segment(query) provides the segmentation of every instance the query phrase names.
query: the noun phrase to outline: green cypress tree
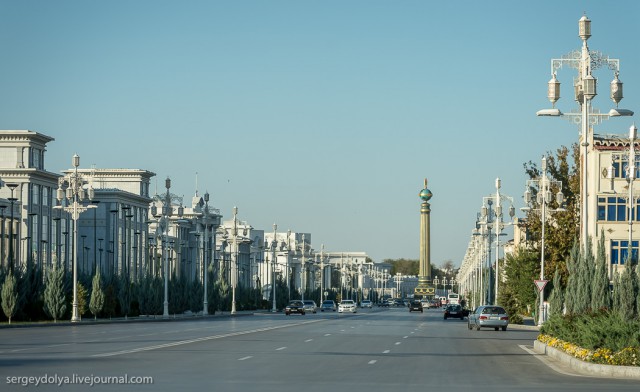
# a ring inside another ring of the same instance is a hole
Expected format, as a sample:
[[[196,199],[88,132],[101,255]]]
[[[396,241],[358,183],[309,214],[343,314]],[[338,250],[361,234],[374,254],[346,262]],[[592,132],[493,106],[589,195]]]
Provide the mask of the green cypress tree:
[[[17,310],[18,300],[18,295],[15,276],[14,278],[13,273],[10,269],[8,274],[5,278],[2,287],[1,296],[2,308],[5,315],[8,319],[10,325],[13,316],[14,316]]]
[[[598,249],[595,262],[595,269],[593,277],[591,303],[591,308],[594,312],[601,310],[610,309],[611,305],[611,302],[609,286],[609,280],[607,272],[606,257],[604,239],[604,233],[601,233],[600,240],[598,243]]]
[[[569,259],[567,262],[568,278],[565,296],[565,307],[568,314],[572,314],[576,313],[576,298],[577,294],[576,289],[578,285],[578,279],[580,251],[579,245],[576,241],[571,250]]]
[[[628,263],[625,269],[620,275],[619,288],[619,307],[616,309],[622,318],[627,319],[635,314],[635,294],[633,285],[632,268]]]
[[[65,273],[63,268],[56,262],[53,267],[49,272],[46,279],[44,294],[44,309],[47,314],[54,319],[54,322],[63,317],[67,309],[67,305],[65,292],[64,277]]]
[[[94,320],[97,318],[97,314],[101,312],[104,305],[105,295],[102,286],[100,271],[97,269],[92,282],[92,289],[89,307],[91,312],[94,316]]]
[[[613,282],[612,305],[612,309],[616,311],[620,309],[621,303],[621,275],[620,273],[614,272],[613,278]]]
[[[564,303],[564,295],[561,283],[561,275],[557,269],[554,274],[553,283],[553,289],[549,299],[550,306],[551,308],[550,313],[553,314],[561,315],[563,311]]]
[[[578,271],[577,273],[578,277],[577,286],[575,292],[576,295],[575,300],[575,313],[579,314],[584,313],[589,311],[591,307],[591,297],[592,273],[594,261],[594,258],[591,245],[591,237],[585,246],[584,251],[580,256],[578,260]]]
[[[125,317],[129,314],[131,299],[131,286],[129,278],[127,274],[123,273],[119,276],[118,285],[118,291],[117,296],[120,307],[121,312]]]

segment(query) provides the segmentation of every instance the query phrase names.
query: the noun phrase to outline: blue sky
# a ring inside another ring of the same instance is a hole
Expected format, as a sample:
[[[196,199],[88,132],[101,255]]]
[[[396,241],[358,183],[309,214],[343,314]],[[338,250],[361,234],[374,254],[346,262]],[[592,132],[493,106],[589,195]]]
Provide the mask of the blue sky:
[[[526,179],[522,164],[577,140],[578,128],[562,119],[536,118],[535,111],[551,106],[545,97],[551,61],[579,48],[578,21],[585,11],[593,23],[589,48],[620,59],[625,98],[619,107],[640,111],[638,1],[480,1],[11,1],[1,0],[0,5],[0,129],[30,129],[56,138],[48,148],[46,167],[54,173],[69,168],[72,154],[80,154],[82,167],[146,169],[156,173],[161,192],[165,176],[172,177],[172,191],[189,199],[195,191],[197,171],[199,192],[209,191],[214,205],[228,220],[233,206],[239,207],[239,217],[256,227],[270,230],[275,221],[280,229],[311,233],[315,249],[323,243],[328,251],[365,251],[378,262],[386,258],[419,258],[419,192],[426,176],[432,193],[432,264],[441,265],[446,259],[460,265],[483,197],[495,192],[494,179],[500,176],[505,194],[513,196],[519,209]],[[558,74],[563,90],[558,106],[564,112],[576,108],[570,87],[576,72],[568,67]],[[604,112],[613,106],[608,97],[612,71],[596,70],[600,91],[593,104]],[[611,119],[596,128],[596,133],[626,133],[633,119]]]

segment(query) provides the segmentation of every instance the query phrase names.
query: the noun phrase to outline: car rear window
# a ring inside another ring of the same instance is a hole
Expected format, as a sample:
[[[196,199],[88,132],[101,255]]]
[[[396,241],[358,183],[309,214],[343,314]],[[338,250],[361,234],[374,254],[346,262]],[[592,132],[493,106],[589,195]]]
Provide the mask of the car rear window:
[[[506,312],[503,308],[499,307],[487,307],[483,309],[482,313],[485,314],[506,314]]]

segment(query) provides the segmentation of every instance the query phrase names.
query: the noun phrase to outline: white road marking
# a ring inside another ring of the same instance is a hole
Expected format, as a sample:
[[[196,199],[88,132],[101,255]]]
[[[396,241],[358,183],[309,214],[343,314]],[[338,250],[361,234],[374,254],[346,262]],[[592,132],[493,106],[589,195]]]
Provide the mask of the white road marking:
[[[390,350],[387,350],[383,351],[383,354],[386,354],[390,352]]]
[[[277,349],[276,350],[276,351],[280,351],[285,349],[288,347],[281,347]]]
[[[247,357],[239,358],[238,361],[242,361],[252,358],[252,356],[245,356]]]
[[[406,339],[410,336],[404,336],[403,339]]]
[[[141,352],[172,347],[188,344],[223,338],[236,336],[273,330],[289,327],[296,325],[300,325],[318,322],[323,320],[312,320],[310,321],[305,321],[297,323],[286,324],[277,326],[268,327],[245,331],[236,332],[218,335],[209,336],[198,338],[173,342],[162,344],[137,348],[133,349],[91,355],[93,357],[108,357],[121,355]]]
[[[330,335],[332,334],[328,333],[323,336],[327,337],[325,336],[332,336]]]
[[[395,345],[399,345],[402,343],[400,342],[396,342]]]
[[[371,365],[376,363],[378,361],[376,360],[372,360],[367,363]]]
[[[305,342],[310,342],[314,340],[312,339],[309,339],[305,340]]]

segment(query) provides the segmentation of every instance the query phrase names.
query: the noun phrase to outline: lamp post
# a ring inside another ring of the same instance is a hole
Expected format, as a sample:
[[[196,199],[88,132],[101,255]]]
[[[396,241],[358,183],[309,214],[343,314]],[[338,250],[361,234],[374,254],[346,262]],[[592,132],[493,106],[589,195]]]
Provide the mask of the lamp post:
[[[272,298],[272,312],[277,312],[276,301],[276,274],[275,270],[276,262],[276,258],[277,236],[277,224],[274,223],[273,226],[274,231],[273,235],[272,248],[272,280],[271,284]]]
[[[97,208],[96,204],[84,205],[81,204],[87,194],[90,201],[94,198],[94,192],[93,187],[89,186],[87,193],[83,187],[93,179],[89,176],[78,173],[78,167],[80,162],[80,158],[76,153],[72,158],[72,164],[75,170],[59,178],[57,193],[57,199],[60,204],[66,198],[66,206],[60,205],[53,207],[62,209],[66,212],[71,214],[72,220],[74,221],[73,258],[73,283],[72,322],[77,322],[81,321],[78,311],[77,282],[77,274],[78,220],[81,213],[92,208]],[[62,189],[66,185],[66,191]]]
[[[495,181],[496,193],[483,198],[483,204],[480,215],[481,219],[479,223],[487,228],[489,239],[488,249],[490,250],[492,237],[491,230],[495,229],[496,248],[495,255],[495,269],[494,296],[491,295],[491,272],[490,263],[491,265],[490,255],[488,260],[489,276],[489,294],[488,303],[497,304],[498,300],[500,276],[499,261],[499,257],[500,237],[505,226],[513,225],[513,220],[515,216],[515,209],[513,205],[513,198],[500,193],[501,181],[498,177]],[[511,219],[510,223],[503,222],[503,213],[502,202],[508,200],[511,204],[509,208],[509,215]],[[495,208],[491,209],[493,204],[495,204]]]
[[[158,219],[158,223],[161,230],[164,234],[164,242],[163,246],[164,260],[164,266],[163,270],[164,278],[164,290],[163,313],[163,318],[169,318],[168,299],[168,279],[169,251],[168,247],[169,243],[168,239],[169,223],[169,219],[173,213],[171,193],[170,195],[171,180],[168,176],[165,181],[166,193],[164,197],[162,209],[162,215],[157,215],[157,208],[154,204],[151,208],[151,214]],[[182,215],[181,207],[178,211],[178,216]]]
[[[544,322],[546,318],[544,304],[544,288],[547,282],[545,278],[544,270],[545,266],[545,231],[547,212],[554,211],[564,211],[561,204],[565,201],[561,190],[562,186],[562,181],[550,180],[547,176],[547,166],[546,157],[542,157],[541,176],[537,179],[527,181],[527,188],[524,194],[524,200],[527,206],[522,209],[527,212],[531,210],[530,206],[533,200],[531,189],[537,190],[536,203],[539,207],[541,223],[540,272],[540,280],[536,282],[539,292],[539,310],[538,325],[541,326]],[[555,196],[555,201],[559,207],[555,210],[549,210],[548,206],[554,199],[551,188],[556,187],[559,189]]]
[[[546,116],[565,117],[574,123],[581,125],[581,172],[581,206],[580,210],[581,218],[581,228],[580,243],[583,248],[587,245],[589,236],[588,203],[588,177],[587,168],[588,148],[593,136],[593,131],[590,127],[610,117],[625,116],[633,116],[633,111],[625,109],[618,109],[618,104],[623,98],[622,88],[624,84],[618,79],[619,73],[619,59],[612,59],[597,51],[589,50],[587,42],[591,35],[591,21],[584,14],[579,21],[579,35],[582,41],[582,50],[575,50],[559,59],[551,59],[551,72],[552,78],[548,83],[548,98],[552,103],[553,109],[544,109],[537,112],[536,116]],[[563,113],[554,107],[560,96],[560,82],[556,79],[557,71],[566,65],[578,70],[578,77],[574,78],[574,99],[580,106],[580,110],[570,113]],[[597,80],[592,76],[592,71],[605,65],[614,72],[614,80],[610,83],[611,89],[610,97],[617,107],[606,113],[601,113],[591,107],[591,101],[596,95]]]
[[[9,239],[9,269],[13,272],[15,263],[14,248],[14,204],[18,199],[14,197],[14,191],[18,184],[14,183],[9,183],[5,185],[10,188],[11,193],[11,197],[9,198],[10,204],[10,216]],[[75,294],[75,288],[74,291]]]

